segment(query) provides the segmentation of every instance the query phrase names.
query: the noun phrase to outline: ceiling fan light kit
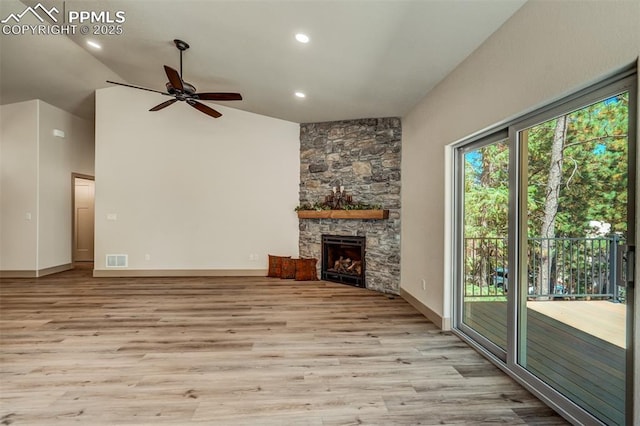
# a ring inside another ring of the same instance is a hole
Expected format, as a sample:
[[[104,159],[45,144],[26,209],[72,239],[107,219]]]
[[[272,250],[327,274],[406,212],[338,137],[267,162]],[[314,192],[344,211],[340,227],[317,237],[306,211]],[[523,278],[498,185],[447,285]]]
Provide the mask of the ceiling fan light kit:
[[[106,81],[109,83],[137,89],[155,92],[167,96],[171,96],[174,98],[159,104],[148,110],[154,112],[163,109],[173,104],[178,101],[184,101],[189,105],[197,110],[214,118],[219,118],[222,114],[214,109],[198,101],[225,101],[242,100],[241,93],[218,92],[197,93],[195,86],[183,80],[182,75],[183,52],[189,48],[189,44],[176,38],[174,41],[176,47],[180,52],[180,73],[176,70],[164,64],[164,69],[168,79],[166,86],[166,92],[146,88],[112,81]]]

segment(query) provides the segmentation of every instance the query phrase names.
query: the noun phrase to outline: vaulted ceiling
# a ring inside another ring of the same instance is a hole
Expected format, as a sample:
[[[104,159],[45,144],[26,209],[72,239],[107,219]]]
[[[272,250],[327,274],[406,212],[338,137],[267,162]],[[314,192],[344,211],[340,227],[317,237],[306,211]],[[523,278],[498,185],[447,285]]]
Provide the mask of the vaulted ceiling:
[[[5,34],[19,29],[3,30],[0,40],[0,103],[5,104],[38,98],[80,116],[91,119],[94,115],[94,90],[110,86],[105,80],[115,80],[163,91],[166,80],[163,64],[179,69],[179,54],[172,40],[177,38],[187,41],[192,47],[184,53],[184,79],[203,91],[223,91],[242,92],[243,100],[224,104],[247,111],[296,122],[314,122],[369,117],[402,116],[472,52],[521,6],[526,0],[239,0],[183,1],[153,0],[31,1],[1,0],[0,19],[22,13],[28,5],[35,8],[40,2],[46,9],[57,8],[58,24],[69,24],[70,11],[107,12],[111,20],[124,16],[120,28],[123,34],[93,35],[94,29],[109,31],[109,25],[86,21],[90,34],[80,34],[83,25],[76,21],[76,35],[55,35]],[[25,14],[19,24],[41,24],[32,16]],[[306,45],[295,40],[296,33],[306,33],[310,39]],[[103,48],[95,49],[86,44],[90,40],[98,42]],[[297,90],[306,93],[304,100],[293,95]],[[158,103],[168,99],[158,94]],[[171,108],[162,111],[169,117]]]

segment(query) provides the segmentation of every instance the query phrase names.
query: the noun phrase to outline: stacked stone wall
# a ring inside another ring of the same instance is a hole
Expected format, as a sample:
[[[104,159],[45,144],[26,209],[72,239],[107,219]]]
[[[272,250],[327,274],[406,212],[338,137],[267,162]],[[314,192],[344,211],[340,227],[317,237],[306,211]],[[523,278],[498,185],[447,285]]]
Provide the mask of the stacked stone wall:
[[[300,204],[311,204],[322,201],[336,187],[344,186],[346,192],[353,197],[354,202],[380,206],[390,211],[388,220],[306,219],[300,219],[300,256],[321,259],[321,238],[322,234],[366,236],[366,285],[369,289],[398,295],[400,287],[400,249],[401,133],[401,120],[397,118],[378,118],[319,123],[301,124],[300,139]]]

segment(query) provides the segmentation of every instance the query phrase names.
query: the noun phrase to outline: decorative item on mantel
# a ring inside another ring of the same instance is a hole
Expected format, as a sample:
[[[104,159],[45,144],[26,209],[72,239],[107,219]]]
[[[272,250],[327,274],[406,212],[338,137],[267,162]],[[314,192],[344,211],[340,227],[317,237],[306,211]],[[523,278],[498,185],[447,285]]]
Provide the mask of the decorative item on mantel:
[[[370,205],[362,203],[354,203],[352,196],[346,193],[343,185],[338,186],[333,186],[331,193],[325,197],[324,201],[320,203],[306,204],[302,204],[295,209],[300,219],[388,219],[389,215],[389,211],[381,208],[379,205]]]
[[[348,205],[352,205],[352,196],[347,194],[342,185],[341,185],[338,192],[336,185],[332,189],[332,193],[325,197],[324,204],[331,207],[331,209],[335,210],[344,209]]]

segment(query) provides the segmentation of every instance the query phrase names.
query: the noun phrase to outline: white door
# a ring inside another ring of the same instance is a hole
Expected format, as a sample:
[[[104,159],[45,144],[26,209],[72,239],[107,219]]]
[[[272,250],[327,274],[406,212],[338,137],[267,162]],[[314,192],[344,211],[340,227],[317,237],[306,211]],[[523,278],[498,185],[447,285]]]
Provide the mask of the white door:
[[[95,183],[93,180],[75,177],[74,180],[74,227],[73,250],[73,261],[94,261],[94,205]]]

